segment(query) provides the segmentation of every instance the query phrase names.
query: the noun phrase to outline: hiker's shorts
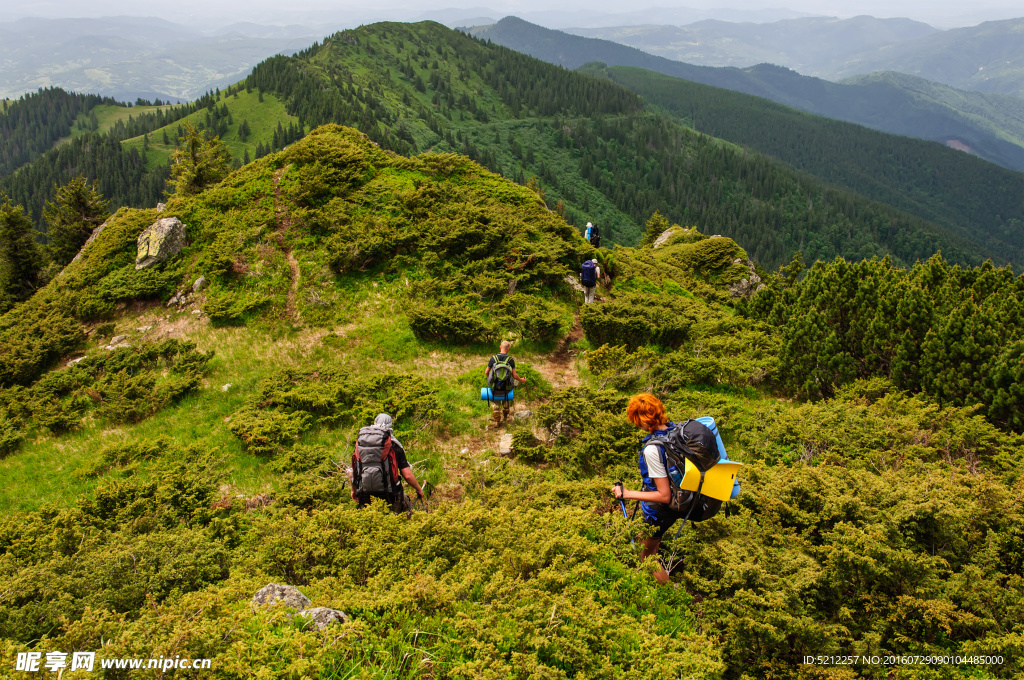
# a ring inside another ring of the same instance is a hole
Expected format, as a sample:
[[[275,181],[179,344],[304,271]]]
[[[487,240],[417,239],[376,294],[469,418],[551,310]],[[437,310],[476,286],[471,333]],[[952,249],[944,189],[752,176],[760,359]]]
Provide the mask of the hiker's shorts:
[[[666,532],[674,525],[677,520],[685,519],[686,513],[679,513],[667,509],[659,510],[654,516],[644,515],[643,519],[646,524],[655,530],[651,537],[657,540],[661,540]]]

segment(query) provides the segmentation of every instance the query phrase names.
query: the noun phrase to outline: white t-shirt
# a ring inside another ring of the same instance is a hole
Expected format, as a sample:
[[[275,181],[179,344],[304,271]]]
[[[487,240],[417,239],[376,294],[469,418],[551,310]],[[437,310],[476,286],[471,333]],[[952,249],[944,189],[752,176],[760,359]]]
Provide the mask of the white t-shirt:
[[[655,445],[647,445],[644,449],[644,455],[646,460],[648,471],[648,475],[652,480],[656,478],[668,478],[668,473],[665,466],[662,461],[660,448]]]

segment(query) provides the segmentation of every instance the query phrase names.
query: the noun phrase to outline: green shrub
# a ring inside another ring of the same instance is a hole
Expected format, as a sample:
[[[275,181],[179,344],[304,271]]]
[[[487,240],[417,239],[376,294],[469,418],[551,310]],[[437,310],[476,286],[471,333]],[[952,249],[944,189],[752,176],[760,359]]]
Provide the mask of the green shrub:
[[[130,264],[113,271],[87,290],[80,299],[78,306],[78,314],[81,319],[88,320],[108,317],[120,302],[142,300],[165,299],[174,291],[181,276],[180,271],[172,264],[159,265],[141,270],[135,270],[134,265]]]
[[[57,361],[80,347],[85,340],[85,336],[79,323],[69,315],[59,309],[59,305],[41,302],[19,306],[0,318],[0,387],[14,384],[29,385]]]
[[[311,418],[307,413],[301,412],[267,411],[244,407],[232,415],[229,427],[232,433],[242,441],[248,451],[256,455],[273,455],[287,445],[295,441],[311,424]]]
[[[480,314],[472,309],[463,301],[449,299],[433,305],[412,304],[408,312],[410,325],[416,337],[422,340],[437,340],[457,344],[467,344],[489,340],[493,332],[480,318]]]
[[[241,439],[249,451],[261,455],[273,455],[286,448],[308,430],[315,427],[335,427],[345,424],[368,425],[378,413],[385,412],[393,416],[396,432],[410,432],[430,424],[440,416],[440,407],[435,390],[419,377],[400,374],[377,375],[358,380],[352,379],[347,372],[335,366],[318,365],[285,369],[264,380],[244,406],[232,415],[229,427],[234,435]]]
[[[647,372],[657,360],[657,355],[648,348],[639,348],[631,353],[623,346],[611,346],[604,344],[597,348],[586,353],[587,366],[599,381],[601,387],[612,387],[619,390],[633,391],[648,381]]]
[[[215,325],[236,325],[244,323],[246,315],[260,308],[270,302],[270,297],[226,289],[216,289],[209,292],[203,310]]]
[[[118,467],[125,467],[138,462],[153,460],[177,450],[168,437],[159,437],[154,440],[144,440],[126,441],[105,447],[100,453],[100,459],[88,474],[92,476],[98,476]]]
[[[270,466],[273,470],[283,473],[300,473],[314,471],[331,470],[336,459],[342,458],[340,450],[333,450],[321,445],[304,445],[300,444],[290,448],[275,459]]]
[[[587,338],[594,347],[607,344],[624,345],[632,349],[649,343],[676,348],[688,339],[690,329],[694,322],[710,312],[704,305],[685,298],[629,294],[604,303],[584,306],[581,310],[581,322]]]
[[[112,322],[106,322],[98,325],[95,329],[94,333],[95,337],[104,338],[108,338],[113,336],[116,328],[116,324]]]
[[[18,424],[5,417],[0,417],[0,457],[6,456],[18,449],[25,436],[25,430]]]
[[[518,431],[513,436],[513,450],[517,460],[529,463],[543,463],[546,459],[548,449],[530,431]]]

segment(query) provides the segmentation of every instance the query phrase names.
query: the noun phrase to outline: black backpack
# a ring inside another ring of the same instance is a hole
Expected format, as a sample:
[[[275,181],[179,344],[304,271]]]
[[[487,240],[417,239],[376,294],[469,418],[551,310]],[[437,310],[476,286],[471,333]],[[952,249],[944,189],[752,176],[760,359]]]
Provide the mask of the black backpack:
[[[708,519],[716,514],[723,502],[700,494],[700,487],[703,483],[704,473],[719,462],[721,456],[715,435],[706,425],[692,419],[672,429],[666,435],[650,436],[644,444],[657,444],[664,453],[667,469],[674,466],[678,472],[678,475],[669,474],[671,497],[667,506],[674,511],[687,514],[688,519],[697,522]],[[701,472],[700,484],[696,492],[685,490],[680,487],[687,459]]]
[[[512,388],[513,375],[513,371],[509,363],[511,358],[506,354],[504,359],[499,359],[499,355],[494,355],[493,359],[494,363],[488,376],[487,386],[493,391],[507,391]]]
[[[402,492],[400,475],[395,454],[392,448],[391,431],[372,426],[360,428],[352,458],[353,478],[353,489],[363,502],[372,497],[382,498],[390,502]]]

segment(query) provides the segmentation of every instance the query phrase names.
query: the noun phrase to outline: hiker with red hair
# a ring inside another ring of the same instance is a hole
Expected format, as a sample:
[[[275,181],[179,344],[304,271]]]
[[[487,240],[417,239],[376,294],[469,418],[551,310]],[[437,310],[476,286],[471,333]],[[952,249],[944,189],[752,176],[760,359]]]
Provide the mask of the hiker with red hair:
[[[619,485],[613,486],[612,490],[616,499],[639,500],[644,522],[654,528],[654,533],[643,541],[641,560],[657,554],[664,534],[677,520],[686,518],[686,514],[671,510],[667,505],[671,499],[668,465],[663,449],[654,444],[647,444],[651,436],[665,436],[675,424],[669,422],[662,402],[653,395],[645,393],[632,396],[627,407],[627,419],[638,428],[649,433],[645,440],[638,460],[643,482],[643,490],[631,490]],[[660,583],[668,583],[669,575],[663,566],[659,565],[659,569],[653,574]]]

